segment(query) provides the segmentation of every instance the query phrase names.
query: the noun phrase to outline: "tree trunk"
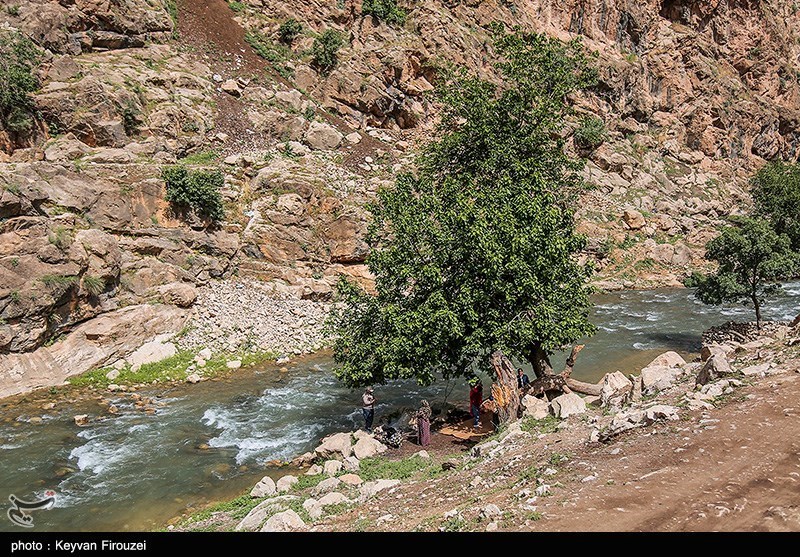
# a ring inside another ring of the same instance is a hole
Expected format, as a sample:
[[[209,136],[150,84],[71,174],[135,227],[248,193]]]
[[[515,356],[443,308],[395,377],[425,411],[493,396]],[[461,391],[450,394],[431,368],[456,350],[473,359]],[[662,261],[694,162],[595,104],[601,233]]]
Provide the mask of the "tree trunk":
[[[540,378],[553,373],[553,369],[546,351],[542,348],[541,343],[536,342],[528,352],[527,360],[531,363],[536,378]]]
[[[517,376],[515,368],[507,357],[501,351],[495,351],[491,357],[491,363],[494,369],[496,380],[492,383],[491,391],[497,411],[500,424],[517,421],[520,405],[520,401],[519,390],[517,386]]]
[[[756,316],[757,324],[757,330],[761,331],[761,317],[760,306],[759,304],[757,295],[753,295],[752,299],[754,304]]]

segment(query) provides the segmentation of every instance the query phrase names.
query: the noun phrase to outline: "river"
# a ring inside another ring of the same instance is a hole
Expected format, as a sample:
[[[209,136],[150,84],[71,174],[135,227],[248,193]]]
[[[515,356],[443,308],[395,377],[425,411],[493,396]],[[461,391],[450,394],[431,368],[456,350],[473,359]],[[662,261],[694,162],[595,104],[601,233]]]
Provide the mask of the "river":
[[[0,404],[0,500],[7,501],[9,495],[31,500],[49,490],[56,491],[56,508],[32,513],[36,531],[139,531],[157,528],[176,515],[197,510],[209,502],[236,497],[266,474],[276,478],[286,473],[267,464],[274,459],[287,459],[314,448],[325,434],[358,428],[362,423],[359,406],[360,392],[341,387],[331,374],[332,361],[323,355],[297,359],[284,374],[272,365],[240,371],[229,378],[149,393],[165,405],[151,416],[134,409],[128,397],[111,393],[106,397],[119,407],[119,415],[108,415],[96,400],[59,404],[53,409],[22,412],[24,405]],[[688,288],[610,293],[596,296],[592,319],[599,328],[580,355],[573,376],[584,381],[597,381],[606,371],[636,371],[662,351],[673,350],[692,358],[699,350],[702,330],[728,320],[751,320],[752,309],[736,307],[710,307],[699,303]],[[446,400],[466,407],[467,388],[462,380],[421,388],[407,381],[377,387],[376,425],[387,416],[398,416],[403,409],[416,407],[422,397],[440,403]],[[792,283],[764,309],[765,319],[790,320],[799,312],[800,283]],[[87,427],[77,427],[71,417],[85,412],[94,418]],[[21,531],[3,515],[0,519],[0,531]],[[552,359],[556,370],[564,364],[561,353]],[[28,421],[33,417],[42,417],[41,424]]]

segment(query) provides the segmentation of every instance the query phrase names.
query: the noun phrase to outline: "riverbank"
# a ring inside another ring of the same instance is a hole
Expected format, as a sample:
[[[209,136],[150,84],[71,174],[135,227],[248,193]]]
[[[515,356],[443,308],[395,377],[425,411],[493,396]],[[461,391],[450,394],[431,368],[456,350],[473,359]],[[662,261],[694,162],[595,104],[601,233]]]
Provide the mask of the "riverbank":
[[[800,522],[796,509],[800,471],[796,441],[800,432],[797,403],[800,398],[800,324],[768,328],[770,336],[706,345],[701,361],[681,363],[671,355],[644,369],[639,376],[645,389],[637,402],[635,382],[618,406],[607,402],[615,399],[614,392],[563,419],[527,417],[467,451],[446,452],[432,451],[415,455],[385,453],[381,466],[368,460],[364,479],[360,470],[305,476],[282,496],[238,498],[235,510],[219,507],[192,518],[173,521],[173,529],[210,531],[238,529],[334,531],[561,531],[586,530],[623,531],[798,530]],[[371,477],[382,467],[382,477]],[[345,474],[358,477],[342,481]]]

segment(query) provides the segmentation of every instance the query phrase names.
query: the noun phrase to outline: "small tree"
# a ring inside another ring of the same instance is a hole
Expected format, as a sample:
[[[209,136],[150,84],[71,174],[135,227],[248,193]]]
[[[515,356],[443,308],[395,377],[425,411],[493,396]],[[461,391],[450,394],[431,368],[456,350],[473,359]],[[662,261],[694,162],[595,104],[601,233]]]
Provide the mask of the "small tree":
[[[163,168],[161,174],[166,183],[166,192],[165,199],[181,212],[191,208],[198,216],[216,222],[224,218],[224,209],[220,189],[224,184],[224,176],[221,171],[188,170],[184,165],[174,165]]]
[[[338,50],[343,44],[343,39],[341,35],[338,31],[331,29],[327,29],[319,36],[314,41],[311,51],[314,63],[319,67],[324,76],[329,74],[338,62]]]
[[[519,32],[496,34],[495,46],[503,59],[496,65],[506,79],[501,87],[458,70],[444,71],[437,92],[443,107],[439,137],[423,151],[416,175],[400,174],[394,186],[381,189],[371,209],[373,218],[367,240],[372,248],[367,263],[375,278],[377,295],[370,295],[343,278],[338,286],[344,310],[334,315],[336,376],[350,387],[400,378],[414,378],[421,384],[430,384],[439,373],[444,377],[469,375],[476,364],[489,371],[491,354],[496,350],[530,361],[538,377],[550,373],[549,354],[595,330],[588,320],[591,267],[579,264],[576,256],[586,242],[574,229],[574,196],[583,186],[576,172],[582,164],[564,154],[563,118],[571,112],[568,95],[593,83],[597,75],[579,41],[564,43],[546,36]]]
[[[371,15],[380,21],[384,21],[389,24],[394,24],[402,25],[405,21],[407,15],[406,12],[398,7],[396,0],[363,0],[362,5],[362,13],[365,15]]]
[[[751,217],[731,217],[730,221],[732,225],[723,227],[719,236],[709,241],[706,247],[706,258],[719,263],[715,273],[694,276],[694,282],[698,287],[696,295],[703,303],[717,305],[728,302],[739,302],[752,303],[755,309],[757,327],[761,329],[761,307],[766,297],[775,294],[781,286],[777,281],[791,276],[798,268],[798,256],[792,249],[788,235],[776,233],[767,220]]]
[[[756,214],[768,218],[776,232],[789,236],[794,251],[800,251],[800,165],[777,161],[769,163],[760,169],[753,177],[751,181],[751,193],[754,201]]]
[[[34,74],[34,70],[39,63],[40,55],[38,47],[29,39],[17,31],[0,30],[0,123],[4,129],[14,132],[24,132],[31,129],[33,120],[34,104],[30,96],[39,86],[38,80]]]
[[[576,145],[579,149],[592,150],[600,146],[607,139],[607,131],[603,120],[597,117],[591,116],[583,116],[580,121],[579,125],[574,132],[574,140]]]
[[[301,33],[302,27],[300,23],[292,17],[280,25],[278,30],[279,40],[287,45],[291,45],[296,37]]]

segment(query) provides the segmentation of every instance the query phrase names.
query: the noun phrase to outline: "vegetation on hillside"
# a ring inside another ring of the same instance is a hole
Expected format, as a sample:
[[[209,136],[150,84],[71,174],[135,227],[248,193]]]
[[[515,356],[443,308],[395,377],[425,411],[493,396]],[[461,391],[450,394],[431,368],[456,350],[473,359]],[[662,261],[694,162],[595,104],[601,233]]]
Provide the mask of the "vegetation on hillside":
[[[162,168],[161,175],[166,183],[166,193],[165,198],[179,214],[180,213],[190,210],[200,217],[216,222],[224,218],[224,209],[220,189],[224,184],[224,176],[220,170],[189,170],[185,165],[172,165]]]
[[[39,63],[40,57],[40,50],[32,41],[17,31],[7,30],[0,30],[0,127],[13,133],[23,133],[29,131],[32,127],[34,122],[35,106],[30,94],[39,88],[39,81],[35,74],[35,70]]]

